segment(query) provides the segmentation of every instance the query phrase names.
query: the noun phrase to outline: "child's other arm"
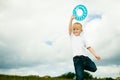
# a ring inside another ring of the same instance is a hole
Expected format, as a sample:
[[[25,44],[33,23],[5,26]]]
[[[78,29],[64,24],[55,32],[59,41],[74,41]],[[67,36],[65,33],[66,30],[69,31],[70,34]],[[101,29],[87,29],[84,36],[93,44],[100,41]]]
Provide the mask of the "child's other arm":
[[[72,15],[69,23],[69,35],[71,35],[72,31],[72,22],[75,17]]]
[[[102,58],[100,56],[96,54],[95,50],[91,47],[86,48],[95,56],[97,60],[100,60]]]

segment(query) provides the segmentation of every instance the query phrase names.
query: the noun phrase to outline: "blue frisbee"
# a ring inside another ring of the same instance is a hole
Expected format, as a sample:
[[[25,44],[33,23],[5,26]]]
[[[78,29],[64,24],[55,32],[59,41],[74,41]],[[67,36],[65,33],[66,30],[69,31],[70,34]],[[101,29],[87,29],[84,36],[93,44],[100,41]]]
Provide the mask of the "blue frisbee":
[[[80,21],[84,20],[87,16],[88,13],[87,8],[83,5],[77,5],[73,10],[73,15],[74,15],[76,20],[79,21]],[[76,12],[79,10],[83,11],[82,12],[82,14],[80,15]]]

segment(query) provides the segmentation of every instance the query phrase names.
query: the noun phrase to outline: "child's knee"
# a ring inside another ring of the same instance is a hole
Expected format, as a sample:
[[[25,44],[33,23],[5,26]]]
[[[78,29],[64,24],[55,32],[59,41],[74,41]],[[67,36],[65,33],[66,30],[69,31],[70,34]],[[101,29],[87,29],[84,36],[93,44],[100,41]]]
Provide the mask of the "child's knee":
[[[96,66],[93,70],[93,72],[96,72],[97,70]]]

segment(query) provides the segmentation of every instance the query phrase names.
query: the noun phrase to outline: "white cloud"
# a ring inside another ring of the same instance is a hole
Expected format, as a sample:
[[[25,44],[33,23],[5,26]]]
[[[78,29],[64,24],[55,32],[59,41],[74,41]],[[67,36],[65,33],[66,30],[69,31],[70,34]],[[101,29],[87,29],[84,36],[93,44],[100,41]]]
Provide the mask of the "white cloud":
[[[102,77],[111,77],[115,78],[119,76],[120,74],[120,66],[110,65],[112,66],[99,66],[97,72],[91,74],[94,74],[92,75],[99,77],[97,76]],[[113,69],[114,69],[114,70],[113,71]]]
[[[92,16],[93,19],[88,23],[87,21],[86,26],[86,30],[91,38],[93,39],[95,44],[94,46],[95,48],[102,57],[104,59],[110,59],[113,55],[118,55],[119,49],[119,33],[120,29],[118,25],[119,25],[119,13],[120,15],[118,0],[110,1],[109,0],[103,1],[104,0],[98,1],[91,1],[87,0],[87,1],[83,0],[79,1],[67,1],[68,4],[62,0],[60,1],[51,0],[49,3],[47,0],[33,0],[35,1],[29,0],[30,1],[21,0],[15,1],[17,0],[10,0],[12,1],[6,0],[7,1],[2,0],[1,2],[0,0],[0,11],[1,9],[0,18],[0,53],[1,51],[0,58],[1,68],[9,68],[5,71],[7,72],[7,71],[11,73],[14,72],[20,74],[27,74],[25,72],[31,73],[40,74],[42,75],[47,73],[53,75],[54,73],[59,74],[63,72],[64,72],[64,70],[68,71],[72,71],[73,69],[72,65],[74,65],[68,60],[72,60],[72,54],[68,33],[68,24],[71,13],[72,15],[72,10],[77,4],[82,3],[86,5],[89,11],[89,15],[88,18],[90,18],[90,15],[97,15],[96,17]],[[33,71],[26,70],[30,67],[34,67]],[[36,69],[40,71],[41,72],[45,69],[44,73],[37,73]],[[55,68],[50,67],[52,63],[57,67]],[[81,23],[85,23],[87,19],[86,20]],[[96,19],[94,18],[98,18],[101,17],[100,19]],[[48,73],[46,69],[46,67],[48,69]],[[20,72],[24,70],[23,73]],[[23,67],[27,68],[23,69]],[[60,70],[58,69],[61,68]]]

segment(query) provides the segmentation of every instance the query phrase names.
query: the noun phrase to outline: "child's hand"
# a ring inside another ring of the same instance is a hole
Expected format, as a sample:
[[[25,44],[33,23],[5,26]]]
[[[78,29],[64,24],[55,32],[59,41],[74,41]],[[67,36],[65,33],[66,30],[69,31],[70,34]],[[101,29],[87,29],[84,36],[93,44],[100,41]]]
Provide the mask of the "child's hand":
[[[98,55],[95,56],[97,60],[100,60],[102,58]]]
[[[73,14],[71,17],[71,20],[75,19],[75,16]]]

